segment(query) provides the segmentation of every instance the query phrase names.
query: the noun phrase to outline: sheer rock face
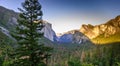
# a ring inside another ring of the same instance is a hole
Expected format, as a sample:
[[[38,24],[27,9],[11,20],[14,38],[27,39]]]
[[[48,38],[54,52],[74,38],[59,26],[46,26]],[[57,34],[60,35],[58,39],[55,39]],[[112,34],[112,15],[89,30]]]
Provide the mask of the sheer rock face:
[[[44,31],[44,36],[47,38],[52,41],[56,41],[57,38],[55,33],[53,29],[52,28],[52,24],[49,23],[45,21],[43,22],[45,26],[42,30],[43,33]]]
[[[59,37],[58,42],[63,43],[79,43],[80,44],[85,42],[88,41],[88,38],[83,34],[77,30],[72,30],[70,31],[69,31],[60,36]]]
[[[42,32],[44,32],[44,37],[48,38],[49,40],[51,40],[51,41],[56,41],[57,38],[56,35],[53,29],[52,29],[52,25],[49,23],[48,22],[45,22],[45,21],[43,22],[44,23],[45,27],[42,29]],[[4,27],[0,27],[1,30],[2,30],[3,33],[5,33],[7,36],[10,36],[10,34],[9,34],[9,29],[7,30],[7,28],[10,28],[10,29],[15,28],[16,25],[19,24],[17,23],[17,19],[15,17],[13,17],[9,19],[9,22],[7,23],[7,27],[5,27],[5,28]],[[3,28],[4,28],[4,29]]]
[[[78,31],[75,31],[73,35],[73,43],[79,43],[80,44],[85,42],[89,40],[84,34]]]
[[[12,25],[17,23],[18,13],[14,12],[13,10],[7,9],[1,6],[0,7],[0,27],[1,25],[5,27],[7,27],[11,26],[9,27],[13,26],[15,25]],[[13,24],[13,22],[14,22],[14,23]]]
[[[17,13],[12,10],[7,9],[1,6],[0,7],[0,32],[1,30],[4,34],[5,32],[5,35],[10,36],[10,33],[8,32],[14,31],[17,24],[18,24],[17,20],[18,16],[18,13]],[[52,41],[56,41],[57,38],[55,33],[53,29],[52,30],[52,25],[49,23],[45,21],[44,20],[45,27],[41,30],[44,32],[44,36],[47,38]]]
[[[63,43],[71,43],[72,41],[72,39],[73,35],[71,34],[65,34],[61,36],[60,37],[58,41],[58,42]]]
[[[116,33],[120,33],[120,16],[115,17],[117,18],[111,20],[104,24],[99,25],[95,25],[95,26],[89,24],[87,25],[82,25],[81,30],[80,28],[80,32],[81,32],[91,39],[95,38],[100,35],[104,35],[105,37],[109,37],[110,35],[114,35]]]

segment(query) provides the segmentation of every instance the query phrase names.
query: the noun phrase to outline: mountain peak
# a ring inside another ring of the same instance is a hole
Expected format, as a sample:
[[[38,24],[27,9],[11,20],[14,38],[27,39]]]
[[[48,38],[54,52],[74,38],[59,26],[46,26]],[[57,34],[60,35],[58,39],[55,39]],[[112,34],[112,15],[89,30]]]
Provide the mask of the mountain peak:
[[[117,18],[112,19],[106,23],[105,24],[105,25],[109,25],[113,26],[120,27],[120,15],[116,17]]]
[[[81,32],[87,36],[88,37],[90,38],[88,39],[94,39],[99,36],[101,35],[106,38],[113,35],[118,34],[120,33],[120,15],[116,17],[115,18],[110,20],[107,22],[103,24],[97,25],[94,26],[89,24],[87,25],[82,25],[81,29],[80,27],[80,32]]]

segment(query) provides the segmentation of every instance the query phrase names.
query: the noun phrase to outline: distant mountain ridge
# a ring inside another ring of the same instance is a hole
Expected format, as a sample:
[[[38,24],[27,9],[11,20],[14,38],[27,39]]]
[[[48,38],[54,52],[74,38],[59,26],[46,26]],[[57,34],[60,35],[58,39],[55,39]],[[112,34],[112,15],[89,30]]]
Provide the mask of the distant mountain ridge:
[[[97,25],[94,26],[90,24],[86,25],[82,25],[81,29],[80,27],[80,32],[82,32],[83,33],[91,39],[92,39],[102,34],[104,34],[105,37],[109,37],[110,35],[114,35],[116,33],[120,33],[120,16],[118,16],[114,19],[112,19],[106,23],[105,24]]]
[[[60,36],[56,36],[56,34],[54,30],[52,28],[52,24],[48,23],[47,21],[43,21],[43,22],[45,25],[45,26],[42,31],[43,33],[44,31],[44,36],[48,39],[54,42],[63,43],[76,43],[80,44],[88,41],[91,41],[95,43],[103,43],[116,42],[120,42],[120,16],[115,17],[117,18],[112,19],[109,21],[103,24],[92,26],[94,25],[89,24],[87,25],[83,24],[81,28],[77,30],[72,30],[67,32],[63,34],[57,34]],[[14,30],[15,30],[16,24],[17,24],[17,20],[19,13],[15,12],[12,10],[7,9],[1,6],[0,7],[0,32],[5,34],[7,36],[11,37],[9,33]]]
[[[62,36],[59,36],[59,42],[66,42],[79,43],[79,44],[83,42],[89,41],[93,41],[91,42],[98,44],[103,44],[115,42],[120,42],[120,16],[115,17],[117,18],[112,19],[109,21],[103,24],[97,25],[94,26],[90,24],[87,25],[83,24],[82,27],[78,30],[72,30],[67,32],[62,35],[60,34]]]
[[[70,31],[69,31],[60,36],[59,37],[58,42],[63,43],[78,43],[79,44],[89,41],[89,39],[82,33],[78,31],[80,30],[72,30]]]
[[[18,24],[17,21],[17,20],[19,16],[18,17],[19,13],[15,12],[12,10],[10,10],[1,6],[0,7],[0,31],[4,33],[5,35],[10,36],[10,32],[15,30],[16,25]],[[52,41],[56,41],[56,37],[57,38],[55,33],[53,29],[52,28],[52,24],[48,23],[47,21],[43,21],[43,22],[45,26],[42,30],[43,33],[44,31],[44,36],[50,40]]]
[[[120,38],[120,16],[115,17],[117,18],[112,19],[109,21],[103,24],[97,25],[94,26],[90,24],[86,25],[82,25],[81,29],[80,27],[80,32],[81,32],[91,39],[93,42],[98,43],[102,43],[115,42],[119,42],[120,40],[119,36]],[[104,40],[107,39],[109,40]]]

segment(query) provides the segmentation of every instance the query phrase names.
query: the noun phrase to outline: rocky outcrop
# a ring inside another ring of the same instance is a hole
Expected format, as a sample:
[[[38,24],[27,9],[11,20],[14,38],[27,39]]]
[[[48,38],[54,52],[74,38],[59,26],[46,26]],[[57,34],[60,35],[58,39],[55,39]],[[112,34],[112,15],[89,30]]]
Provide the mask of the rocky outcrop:
[[[16,20],[18,17],[18,13],[13,11],[14,10],[7,9],[1,6],[0,7],[0,25],[7,28],[14,26],[13,24],[18,23],[17,22],[17,20]],[[13,23],[13,22],[14,22],[15,23]]]
[[[111,20],[104,24],[99,25],[95,25],[95,26],[89,24],[87,25],[82,25],[81,30],[80,28],[80,32],[81,32],[91,39],[95,38],[100,35],[104,35],[104,37],[110,37],[108,36],[113,35],[117,33],[120,33],[120,16],[117,16],[117,17]]]
[[[70,31],[69,31],[60,36],[59,35],[59,39],[58,42],[63,43],[76,43],[80,44],[85,42],[89,40],[87,37],[78,30],[72,30]]]
[[[83,43],[87,41],[89,41],[89,39],[82,33],[78,31],[75,31],[73,35],[73,43],[79,43],[79,44]]]
[[[59,37],[58,42],[63,43],[71,43],[72,41],[72,39],[73,35],[71,34],[63,34],[63,35]]]
[[[49,23],[45,21],[43,22],[45,26],[42,30],[43,33],[44,31],[44,36],[50,40],[52,41],[56,41],[57,39],[57,38],[56,34],[52,28],[52,24]]]
[[[16,30],[15,29],[15,27],[18,23],[17,20],[18,16],[18,13],[17,13],[12,10],[7,9],[1,6],[0,7],[0,26],[3,26],[1,27],[0,28],[0,30],[4,33],[6,34],[4,35],[10,36],[9,32],[12,31]],[[56,41],[57,39],[56,35],[53,29],[52,28],[52,24],[49,23],[45,21],[43,22],[45,26],[42,30],[43,33],[44,31],[44,36],[47,38],[52,41]]]

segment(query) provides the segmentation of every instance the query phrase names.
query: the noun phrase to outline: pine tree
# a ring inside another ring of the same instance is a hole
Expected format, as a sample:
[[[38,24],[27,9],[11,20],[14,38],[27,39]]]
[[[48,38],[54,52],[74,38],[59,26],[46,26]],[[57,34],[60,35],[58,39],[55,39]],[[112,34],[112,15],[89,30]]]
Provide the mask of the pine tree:
[[[22,8],[18,8],[20,11],[21,12],[19,16],[20,18],[18,20],[18,24],[16,30],[17,31],[13,34],[12,35],[17,41],[18,44],[16,49],[15,49],[16,51],[13,56],[14,56],[15,59],[14,60],[12,65],[15,66],[40,66],[47,65],[47,60],[50,55],[50,50],[51,52],[52,48],[45,46],[37,41],[41,40],[39,39],[43,37],[43,33],[40,32],[44,26],[43,24],[42,17],[43,14],[42,14],[40,2],[39,4],[38,0],[26,0],[22,3],[22,7],[24,8],[20,9]]]

